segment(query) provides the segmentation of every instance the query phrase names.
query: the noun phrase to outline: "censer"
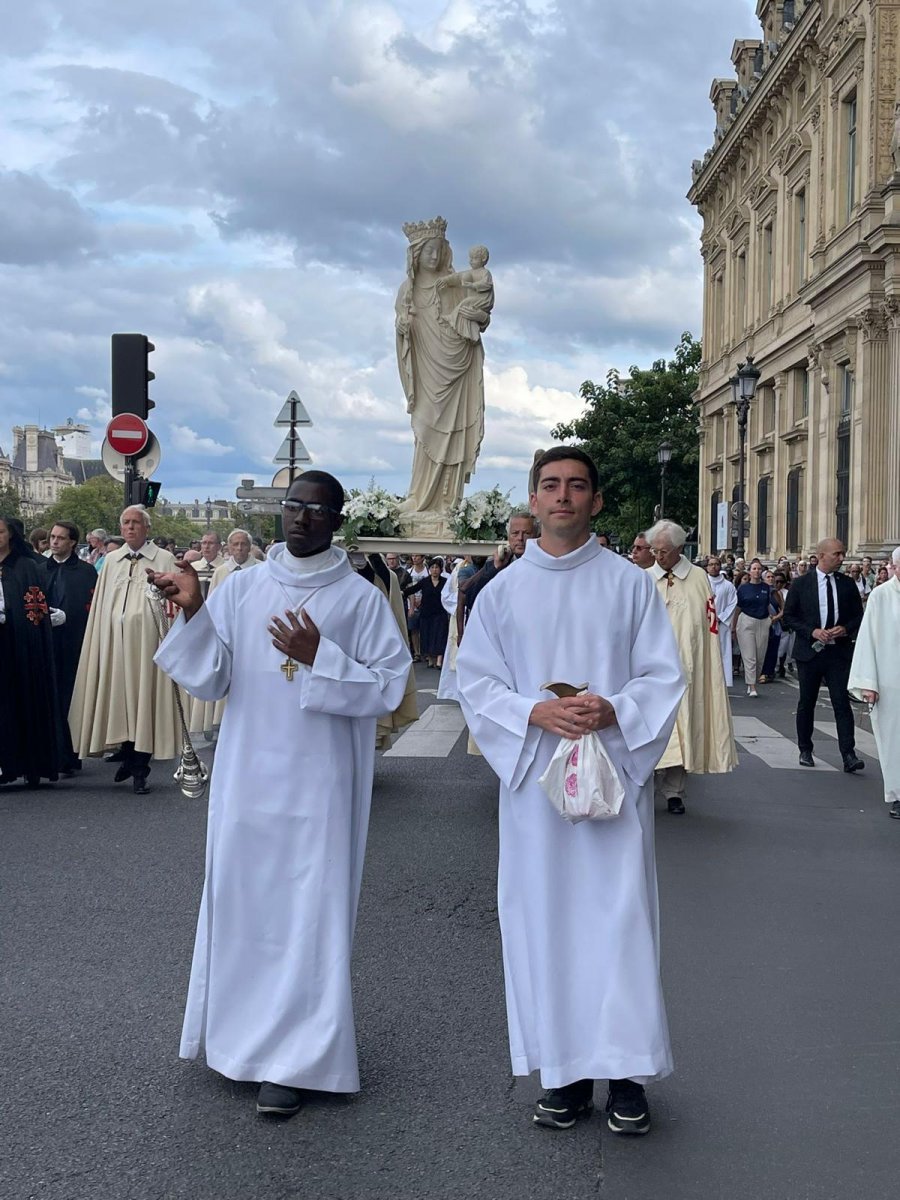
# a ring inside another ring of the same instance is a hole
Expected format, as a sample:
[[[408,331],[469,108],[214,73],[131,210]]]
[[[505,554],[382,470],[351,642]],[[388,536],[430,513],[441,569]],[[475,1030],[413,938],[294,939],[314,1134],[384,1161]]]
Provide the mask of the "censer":
[[[170,681],[174,690],[176,705],[181,726],[182,744],[181,758],[174,777],[183,795],[190,799],[198,799],[202,797],[208,784],[209,771],[205,764],[199,759],[193,747],[184,713],[180,688],[174,681]],[[160,641],[165,637],[169,630],[171,622],[166,612],[163,595],[155,585],[147,582],[146,593]]]

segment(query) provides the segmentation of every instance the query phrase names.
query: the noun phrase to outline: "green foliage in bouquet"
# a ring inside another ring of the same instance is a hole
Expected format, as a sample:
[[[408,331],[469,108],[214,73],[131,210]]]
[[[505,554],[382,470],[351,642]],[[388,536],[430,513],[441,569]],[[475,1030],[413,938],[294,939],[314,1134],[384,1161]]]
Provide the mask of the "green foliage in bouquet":
[[[509,499],[510,492],[503,493],[498,486],[490,490],[477,492],[463,498],[450,510],[449,519],[453,534],[462,541],[499,541],[505,539],[507,524],[513,509]]]

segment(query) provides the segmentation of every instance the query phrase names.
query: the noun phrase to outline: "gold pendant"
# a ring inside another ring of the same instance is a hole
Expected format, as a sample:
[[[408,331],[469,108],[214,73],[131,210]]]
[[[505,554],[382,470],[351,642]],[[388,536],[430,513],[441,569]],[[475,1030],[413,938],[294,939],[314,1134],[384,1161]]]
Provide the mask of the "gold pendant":
[[[289,655],[280,666],[280,671],[284,674],[288,682],[292,682],[294,675],[299,668],[299,664],[295,662]]]

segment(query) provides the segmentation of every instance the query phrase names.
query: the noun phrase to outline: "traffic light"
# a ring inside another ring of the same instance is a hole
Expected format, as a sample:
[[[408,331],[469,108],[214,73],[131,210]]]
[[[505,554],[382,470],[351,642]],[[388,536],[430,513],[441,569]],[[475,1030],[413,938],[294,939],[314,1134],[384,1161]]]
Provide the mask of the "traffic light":
[[[154,402],[149,398],[148,389],[149,382],[155,378],[154,372],[149,369],[149,354],[156,348],[144,334],[129,333],[125,334],[113,334],[111,340],[111,374],[112,416],[131,412],[146,421],[149,409],[154,408]]]
[[[131,483],[131,504],[139,504],[149,509],[155,506],[161,489],[161,482],[136,478]]]

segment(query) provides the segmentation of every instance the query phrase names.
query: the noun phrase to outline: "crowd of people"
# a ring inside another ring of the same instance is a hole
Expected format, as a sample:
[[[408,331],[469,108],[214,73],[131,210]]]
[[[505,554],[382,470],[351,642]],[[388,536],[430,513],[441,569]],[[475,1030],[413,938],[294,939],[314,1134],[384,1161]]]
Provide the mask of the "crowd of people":
[[[500,782],[499,895],[511,1063],[516,1076],[539,1071],[545,1092],[533,1109],[534,1124],[564,1130],[591,1111],[595,1079],[607,1079],[606,1121],[616,1134],[643,1135],[651,1128],[645,1085],[668,1074],[673,1066],[660,976],[654,845],[655,795],[672,815],[683,816],[689,777],[732,772],[737,762],[729,695],[737,650],[749,698],[761,681],[796,671],[799,766],[813,766],[814,705],[823,681],[833,703],[845,772],[858,772],[850,690],[871,710],[891,814],[900,817],[899,547],[888,564],[844,564],[845,546],[826,537],[807,560],[769,564],[713,554],[694,564],[685,554],[686,531],[667,519],[638,534],[627,556],[591,530],[602,508],[596,465],[577,447],[555,447],[536,460],[530,510],[512,514],[506,541],[485,557],[343,551],[332,544],[342,522],[344,491],[333,475],[309,470],[292,483],[282,504],[284,540],[265,549],[238,528],[222,543],[212,530],[184,548],[151,537],[151,515],[139,505],[123,510],[118,539],[91,530],[82,549],[77,527],[63,520],[27,538],[20,521],[0,516],[0,782],[35,785],[80,771],[82,756],[103,756],[115,766],[114,781],[145,795],[152,761],[176,758],[182,696],[193,728],[220,733],[211,783],[206,869],[181,1042],[182,1058],[198,1058],[229,1079],[257,1081],[257,1113],[291,1116],[317,1091],[352,1092],[360,1088],[349,971],[377,750],[416,716],[414,660],[441,672],[437,697],[458,700],[469,728],[471,752],[483,755]],[[606,760],[620,791],[614,819],[563,821],[545,792],[551,759],[564,751],[566,795],[579,794],[579,756],[589,744]],[[147,587],[155,587],[172,623],[162,639]],[[249,747],[260,748],[251,784],[244,768]],[[605,919],[582,919],[586,895]]]

